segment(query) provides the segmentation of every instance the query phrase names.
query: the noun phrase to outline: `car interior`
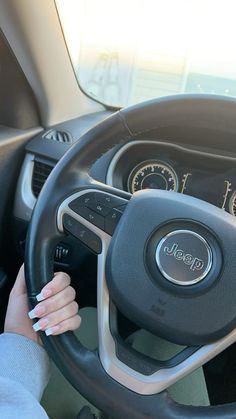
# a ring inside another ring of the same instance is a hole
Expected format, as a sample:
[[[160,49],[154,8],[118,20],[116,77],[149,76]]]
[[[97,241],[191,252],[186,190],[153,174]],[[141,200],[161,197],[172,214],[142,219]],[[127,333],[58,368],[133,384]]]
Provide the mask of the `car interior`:
[[[0,325],[2,334],[9,295],[20,267],[24,261],[30,307],[36,305],[36,296],[57,270],[70,274],[83,323],[76,333],[68,332],[59,336],[41,335],[44,346],[52,360],[52,375],[41,402],[50,419],[62,419],[229,418],[236,417],[236,359],[235,354],[236,328],[235,304],[236,298],[236,252],[236,80],[233,35],[234,1],[217,2],[209,0],[147,0],[112,1],[78,0],[0,0],[0,270]],[[218,26],[226,17],[230,20],[223,24],[224,36]],[[166,28],[172,25],[173,30],[169,39]],[[215,19],[209,31],[209,25],[214,13]]]

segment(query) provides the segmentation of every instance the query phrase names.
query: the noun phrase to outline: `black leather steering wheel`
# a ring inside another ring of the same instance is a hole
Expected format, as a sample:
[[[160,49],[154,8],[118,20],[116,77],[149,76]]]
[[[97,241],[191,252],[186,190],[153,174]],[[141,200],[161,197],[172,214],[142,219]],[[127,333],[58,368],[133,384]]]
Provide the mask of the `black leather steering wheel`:
[[[43,188],[36,204],[31,221],[26,244],[25,269],[29,298],[32,308],[37,303],[35,297],[53,274],[53,259],[56,244],[62,239],[64,234],[72,234],[93,249],[98,255],[98,324],[99,346],[97,352],[84,348],[71,331],[57,337],[41,335],[46,349],[64,375],[81,394],[112,418],[140,419],[149,418],[231,418],[236,416],[236,403],[214,407],[195,407],[178,405],[170,399],[166,391],[167,387],[209,360],[233,343],[236,338],[236,280],[236,222],[234,217],[208,203],[186,195],[158,190],[142,191],[132,195],[95,181],[88,175],[92,164],[105,152],[115,146],[132,140],[139,134],[144,134],[159,127],[207,128],[236,134],[236,103],[235,99],[200,95],[196,96],[182,95],[149,101],[117,112],[89,131],[69,149],[53,170]],[[120,337],[117,325],[117,309],[141,327],[168,340],[188,346],[179,355],[165,362],[159,362],[139,354],[126,345]]]

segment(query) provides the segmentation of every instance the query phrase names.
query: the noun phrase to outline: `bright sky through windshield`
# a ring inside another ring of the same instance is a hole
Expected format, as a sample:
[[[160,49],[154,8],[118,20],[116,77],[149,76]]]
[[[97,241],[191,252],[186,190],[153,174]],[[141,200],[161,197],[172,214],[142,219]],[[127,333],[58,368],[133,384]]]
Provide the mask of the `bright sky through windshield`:
[[[107,104],[118,106],[138,102],[147,98],[184,92],[200,92],[223,94],[236,96],[236,72],[235,31],[236,0],[126,0],[56,0],[58,9],[75,72],[81,86],[91,96]]]

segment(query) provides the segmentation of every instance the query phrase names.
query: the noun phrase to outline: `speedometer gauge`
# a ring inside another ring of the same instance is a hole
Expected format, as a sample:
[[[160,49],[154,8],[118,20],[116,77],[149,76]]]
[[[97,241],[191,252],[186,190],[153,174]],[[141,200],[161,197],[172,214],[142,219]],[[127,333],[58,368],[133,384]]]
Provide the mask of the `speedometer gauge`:
[[[134,193],[139,190],[148,189],[155,189],[170,190],[177,191],[178,187],[178,179],[176,174],[172,167],[165,163],[160,161],[145,161],[136,166],[132,171],[129,176],[128,181],[128,188],[129,192]]]

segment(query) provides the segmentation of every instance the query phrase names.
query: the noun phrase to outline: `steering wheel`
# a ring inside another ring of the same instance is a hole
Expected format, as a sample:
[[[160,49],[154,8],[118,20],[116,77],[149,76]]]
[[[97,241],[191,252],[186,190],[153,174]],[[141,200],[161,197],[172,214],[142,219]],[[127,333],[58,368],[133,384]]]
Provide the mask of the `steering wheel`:
[[[214,407],[196,407],[180,405],[171,400],[165,389],[214,357],[234,342],[236,338],[236,256],[235,252],[236,232],[236,222],[234,217],[210,204],[198,199],[171,191],[152,190],[140,191],[133,195],[96,181],[90,177],[89,172],[92,165],[101,155],[116,145],[131,141],[138,135],[162,127],[206,128],[236,134],[236,103],[234,99],[203,95],[181,95],[149,101],[118,111],[89,131],[69,149],[51,173],[40,194],[32,216],[26,243],[25,270],[29,299],[33,308],[36,304],[36,296],[53,274],[53,261],[56,244],[67,234],[72,234],[98,254],[97,301],[99,346],[97,351],[90,351],[83,346],[71,331],[59,336],[42,337],[46,349],[64,375],[82,395],[112,418],[140,419],[149,418],[233,418],[236,414],[236,403]],[[121,338],[117,325],[118,310],[137,325],[167,340],[186,346],[184,350],[173,358],[166,361],[156,361],[131,349]]]

